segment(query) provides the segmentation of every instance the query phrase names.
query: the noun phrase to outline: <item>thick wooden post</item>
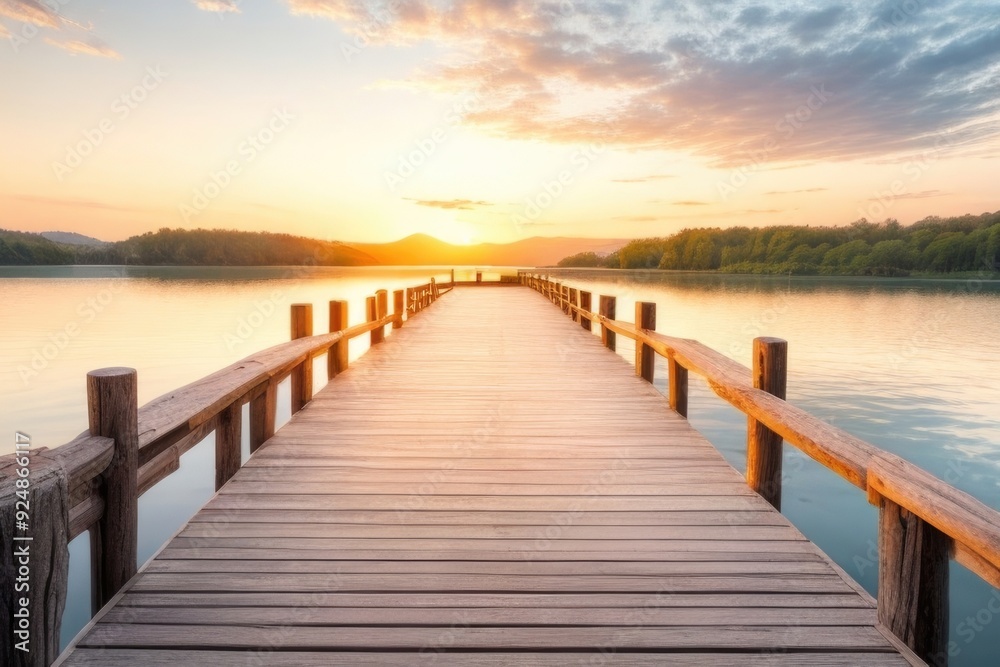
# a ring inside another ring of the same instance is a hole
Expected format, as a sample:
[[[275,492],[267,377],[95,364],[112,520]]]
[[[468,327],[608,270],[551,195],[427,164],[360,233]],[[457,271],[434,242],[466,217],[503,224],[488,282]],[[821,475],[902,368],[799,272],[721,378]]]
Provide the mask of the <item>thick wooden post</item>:
[[[452,268],[450,271],[450,287],[454,287],[455,285],[455,270]]]
[[[277,403],[277,388],[273,382],[268,382],[264,390],[250,400],[250,450],[251,454],[258,450],[260,446],[274,435]]]
[[[291,410],[292,414],[296,413],[312,399],[313,381],[313,366],[312,359],[308,358],[291,372]],[[291,308],[291,339],[309,337],[313,335],[313,313],[311,304],[293,304]]]
[[[328,380],[332,379],[347,369],[349,362],[349,340],[343,339],[333,344],[328,353]],[[348,328],[348,302],[341,300],[329,302],[329,317],[331,333],[343,331]]]
[[[561,286],[560,300],[561,306],[564,313],[568,315],[572,312],[569,307],[570,300],[570,289],[567,284]]]
[[[376,297],[366,297],[366,322],[375,322],[378,318],[377,304]],[[374,346],[381,342],[381,338],[377,329],[373,329],[370,333],[370,345]]]
[[[777,509],[781,507],[782,450],[782,437],[748,416],[747,463],[747,484]],[[752,370],[754,387],[784,400],[786,394],[787,374],[787,342],[781,339],[761,337],[753,340],[753,359]]]
[[[671,356],[668,360],[668,380],[669,384],[668,395],[670,407],[681,416],[688,417],[688,369],[682,366]]]
[[[388,292],[385,290],[378,290],[375,295],[376,305],[376,319],[380,320],[384,318],[388,315]],[[377,342],[380,343],[385,340],[385,327],[384,325],[377,328],[374,332],[377,336]]]
[[[580,305],[581,309],[589,313],[592,312],[592,294],[588,291],[580,291]],[[586,317],[581,317],[580,319],[581,327],[588,331],[592,331],[592,321]]]
[[[95,606],[103,607],[129,580],[137,572],[138,510],[138,421],[137,372],[130,368],[107,368],[87,373],[87,384],[89,428],[92,435],[111,438],[115,440],[114,454],[110,464],[103,474],[104,511],[96,531],[99,541],[92,553],[98,556],[97,562],[93,563],[98,579],[91,584]]]
[[[404,292],[401,290],[397,290],[393,292],[393,313],[395,317],[392,327],[394,329],[398,329],[403,326],[404,316]]]
[[[236,402],[221,412],[219,423],[216,429],[216,471],[215,482],[217,491],[241,468],[242,406],[241,402]]]
[[[599,302],[599,314],[607,319],[612,320],[616,320],[616,297],[601,295]],[[602,324],[601,332],[602,336],[602,342],[609,350],[616,351],[616,336],[615,332],[609,330],[606,326]]]
[[[580,317],[577,311],[572,306],[579,306],[579,299],[578,295],[579,293],[577,288],[569,288],[569,299],[567,309],[569,312],[573,321],[578,323]]]
[[[949,607],[948,603],[950,539],[932,526],[888,499],[880,497],[879,532],[879,555],[878,620],[921,658],[933,665],[946,665],[948,653]]]
[[[653,382],[655,353],[652,348],[637,340],[635,353],[636,375],[651,383]],[[653,331],[656,325],[656,304],[651,302],[636,302],[635,307],[635,321],[637,329],[641,329]]]
[[[439,295],[438,287],[436,282],[436,278],[432,277],[430,282],[431,302],[433,303],[438,299]]]
[[[15,438],[15,454],[0,461],[0,569],[3,574],[0,586],[0,626],[4,635],[0,645],[0,665],[15,667],[48,667],[59,655],[61,621],[66,601],[69,566],[68,533],[70,499],[66,471],[60,463],[48,458],[40,445],[35,452],[29,435],[16,433]],[[28,477],[22,477],[22,469]]]

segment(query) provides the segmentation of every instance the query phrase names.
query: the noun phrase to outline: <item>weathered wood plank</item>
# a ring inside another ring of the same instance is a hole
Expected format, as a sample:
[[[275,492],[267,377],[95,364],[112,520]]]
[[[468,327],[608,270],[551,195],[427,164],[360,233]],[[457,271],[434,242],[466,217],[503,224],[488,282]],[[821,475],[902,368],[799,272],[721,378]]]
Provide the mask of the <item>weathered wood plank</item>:
[[[559,628],[555,631],[543,628],[462,628],[448,637],[448,649],[510,650],[517,649],[574,650],[614,647],[679,650],[781,650],[814,651],[839,649],[890,652],[887,642],[874,628],[829,626],[825,627],[805,626],[762,627],[715,626],[710,633],[697,626],[679,627],[635,627],[625,630],[613,627]],[[442,641],[442,628],[394,627],[391,631],[367,627],[352,628],[350,632],[332,632],[327,628],[286,626],[278,628],[272,627],[229,626],[224,634],[214,627],[183,625],[166,626],[134,623],[126,626],[101,622],[78,644],[88,649],[113,646],[203,649],[209,647],[226,647],[237,650],[271,646],[289,650],[306,650],[312,648],[365,650],[427,650]]]
[[[469,652],[432,652],[430,658],[437,667],[504,667],[514,665],[531,665],[535,667],[563,667],[568,664],[589,664],[593,660],[600,664],[621,667],[663,667],[665,658],[662,653],[615,652],[607,648],[589,653]],[[784,666],[831,667],[855,667],[859,664],[874,667],[904,667],[910,663],[898,656],[882,653],[775,653],[750,651],[738,653],[669,653],[669,664],[678,667],[704,667],[709,661],[713,667],[771,667]],[[64,664],[68,667],[134,667],[141,664],[145,667],[174,667],[181,665],[196,667],[246,667],[248,658],[246,652],[222,650],[168,650],[152,652],[140,649],[80,649]],[[395,652],[328,652],[271,651],[265,647],[250,654],[252,659],[266,659],[266,664],[282,667],[376,667],[412,667],[415,659],[413,653]]]

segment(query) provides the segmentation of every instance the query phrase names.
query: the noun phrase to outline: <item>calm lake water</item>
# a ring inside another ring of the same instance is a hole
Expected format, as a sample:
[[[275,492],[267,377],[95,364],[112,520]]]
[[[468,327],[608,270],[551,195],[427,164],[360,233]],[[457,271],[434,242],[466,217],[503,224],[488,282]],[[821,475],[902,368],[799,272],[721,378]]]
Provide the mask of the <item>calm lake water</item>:
[[[656,301],[659,332],[699,340],[748,366],[753,336],[775,335],[789,341],[788,401],[876,445],[911,460],[995,508],[1000,508],[1000,349],[995,342],[1000,320],[1000,282],[731,277],[670,272],[550,271],[572,286],[618,297],[618,318],[631,320],[635,300]],[[30,433],[35,447],[61,445],[86,428],[85,375],[90,369],[120,365],[138,368],[140,405],[263,348],[288,340],[290,303],[313,302],[317,332],[327,331],[326,304],[330,299],[348,299],[352,324],[364,320],[364,298],[378,289],[400,289],[435,276],[446,280],[447,269],[323,268],[272,268],[0,267],[0,353],[3,453],[11,452],[14,430]],[[876,513],[860,491],[786,445],[783,512],[873,594],[877,583]],[[183,457],[182,468],[140,499],[140,560],[150,557],[214,492],[214,454],[210,438]],[[1000,641],[1000,593],[960,567],[952,565],[952,665],[997,665]],[[745,419],[692,375],[689,419],[740,469],[745,469]],[[71,588],[63,625],[64,644],[89,618],[88,547],[85,534],[71,544]],[[279,423],[288,418],[287,397],[279,394]],[[352,358],[365,352],[365,339],[351,341]],[[631,360],[630,341],[619,340],[619,353]],[[657,366],[657,386],[663,391],[666,368]]]

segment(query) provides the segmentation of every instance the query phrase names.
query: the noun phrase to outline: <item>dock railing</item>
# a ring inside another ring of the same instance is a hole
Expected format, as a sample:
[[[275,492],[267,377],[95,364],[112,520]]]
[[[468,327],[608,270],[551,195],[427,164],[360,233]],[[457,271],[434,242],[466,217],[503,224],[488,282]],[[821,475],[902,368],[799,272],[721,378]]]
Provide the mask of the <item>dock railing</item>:
[[[88,429],[68,443],[56,448],[21,448],[0,459],[0,570],[4,575],[0,598],[0,624],[8,634],[0,645],[0,664],[11,667],[49,665],[58,657],[61,619],[65,604],[68,575],[68,542],[85,532],[90,532],[92,613],[107,604],[138,571],[138,498],[179,469],[181,455],[215,432],[215,489],[219,489],[241,468],[242,408],[249,403],[249,441],[252,454],[275,433],[278,385],[290,377],[292,415],[302,409],[313,397],[313,360],[326,353],[329,380],[349,368],[348,341],[368,333],[373,346],[384,341],[386,327],[398,328],[453,287],[454,282],[438,285],[434,280],[393,294],[393,310],[390,314],[386,289],[366,298],[366,322],[348,327],[348,301],[330,301],[330,333],[313,335],[313,304],[291,305],[291,341],[267,349],[138,407],[136,370],[129,368],[104,368],[87,374]],[[13,585],[19,575],[27,587]]]
[[[869,502],[879,508],[878,540],[879,572],[877,603],[879,624],[931,665],[947,664],[948,629],[949,560],[953,558],[989,584],[1000,589],[1000,513],[904,459],[868,443],[786,402],[787,342],[776,338],[754,338],[751,369],[696,341],[656,334],[656,303],[636,302],[634,323],[617,319],[615,296],[599,296],[599,312],[592,312],[593,295],[535,273],[521,272],[519,281],[545,296],[588,331],[599,325],[603,343],[613,351],[619,335],[635,341],[635,374],[652,383],[654,375],[654,354],[665,358],[668,367],[667,392],[670,407],[686,418],[688,410],[688,374],[701,375],[714,393],[747,415],[747,484],[780,511],[782,476],[782,441],[789,443],[866,493]]]

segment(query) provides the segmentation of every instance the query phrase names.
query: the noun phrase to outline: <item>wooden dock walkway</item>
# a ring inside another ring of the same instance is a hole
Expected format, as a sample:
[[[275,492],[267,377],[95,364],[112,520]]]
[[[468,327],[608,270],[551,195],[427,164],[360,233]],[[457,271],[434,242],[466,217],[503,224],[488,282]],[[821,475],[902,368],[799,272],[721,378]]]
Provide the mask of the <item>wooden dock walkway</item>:
[[[94,620],[60,661],[69,665],[457,665],[910,665],[876,623],[876,602],[748,486],[742,476],[624,360],[534,292],[523,288],[458,288],[442,297],[336,378],[269,440]]]

